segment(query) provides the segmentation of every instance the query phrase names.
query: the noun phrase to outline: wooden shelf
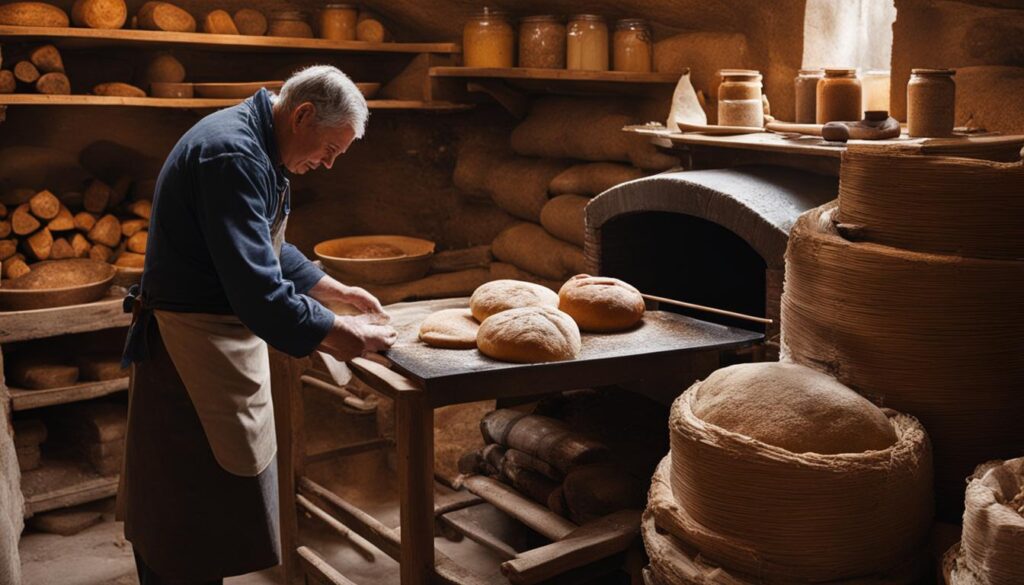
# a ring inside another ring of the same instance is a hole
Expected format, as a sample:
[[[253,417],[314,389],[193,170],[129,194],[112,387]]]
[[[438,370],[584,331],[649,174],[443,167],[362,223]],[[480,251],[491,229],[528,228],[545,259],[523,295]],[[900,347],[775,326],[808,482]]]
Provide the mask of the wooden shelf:
[[[87,304],[23,311],[0,312],[0,343],[37,339],[76,333],[128,326],[132,316],[122,311],[122,294],[113,293],[104,299]]]
[[[234,35],[220,35],[201,33],[182,33],[128,29],[106,30],[82,28],[38,27],[5,26],[0,26],[0,42],[29,42],[44,41],[52,43],[61,48],[124,46],[178,46],[190,48],[245,52],[269,51],[280,52],[402,53],[409,54],[429,53],[450,54],[461,53],[461,48],[456,43],[379,43],[359,41],[338,41],[260,36]]]
[[[41,467],[22,474],[21,486],[25,501],[25,517],[38,513],[97,500],[115,495],[118,487],[119,476],[101,476],[85,461],[66,456],[54,457],[44,456]]]
[[[123,97],[83,95],[4,94],[0,96],[0,106],[114,106],[187,109],[213,109],[233,106],[244,100],[241,99],[215,99],[193,98],[188,99]],[[449,102],[429,102],[413,100],[368,100],[368,107],[373,110],[414,110],[440,112],[448,112],[463,111],[475,107],[471,104],[461,104]]]
[[[680,73],[661,73],[657,72],[643,73],[612,71],[588,71],[557,69],[519,68],[485,68],[444,66],[429,68],[429,75],[434,78],[454,78],[480,82],[488,80],[504,82],[508,86],[530,93],[642,93],[659,89],[667,91],[674,87],[680,77]]]
[[[13,387],[9,388],[12,406],[12,410],[19,411],[92,399],[122,391],[127,390],[129,385],[129,379],[125,377],[116,379],[96,382],[84,382],[70,386],[48,389],[32,390]]]

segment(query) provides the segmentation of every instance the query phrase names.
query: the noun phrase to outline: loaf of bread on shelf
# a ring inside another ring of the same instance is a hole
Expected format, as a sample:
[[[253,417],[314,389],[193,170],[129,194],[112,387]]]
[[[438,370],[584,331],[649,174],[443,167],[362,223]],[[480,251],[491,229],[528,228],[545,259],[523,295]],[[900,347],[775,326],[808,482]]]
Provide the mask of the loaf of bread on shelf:
[[[477,338],[477,346],[481,353],[496,360],[517,363],[536,363],[567,360],[577,357],[581,349],[581,338],[578,326],[567,314],[547,306],[534,306],[507,310],[493,315],[482,322]]]
[[[233,20],[237,29],[239,34],[255,36],[261,36],[266,34],[268,26],[268,22],[263,13],[258,10],[247,8],[243,8],[236,11],[233,15]]]
[[[93,94],[101,96],[128,97],[147,97],[146,92],[139,88],[130,84],[121,82],[109,82],[96,85],[93,89]]]
[[[53,95],[71,95],[71,86],[70,81],[66,74],[59,72],[50,72],[42,75],[36,82],[35,86],[37,91],[42,94]]]
[[[196,21],[190,13],[179,7],[168,2],[158,1],[149,1],[142,5],[137,15],[138,28],[171,32],[196,32]]]
[[[56,47],[51,44],[43,45],[32,50],[29,57],[30,62],[42,73],[59,72],[64,72],[64,66],[62,58]]]
[[[470,309],[473,317],[481,323],[490,316],[510,309],[528,307],[547,306],[553,308],[558,308],[558,294],[548,288],[537,284],[515,280],[506,280],[502,279],[489,282],[478,287],[473,293],[470,300]]]
[[[72,7],[71,18],[76,26],[98,29],[119,29],[123,27],[127,19],[127,8],[125,0],[75,0]]]
[[[210,11],[204,18],[202,28],[204,33],[217,34],[238,35],[240,33],[232,17],[227,11],[220,9]]]
[[[37,27],[68,27],[70,23],[68,16],[62,9],[49,3],[39,2],[12,2],[0,6],[0,25],[28,26]]]

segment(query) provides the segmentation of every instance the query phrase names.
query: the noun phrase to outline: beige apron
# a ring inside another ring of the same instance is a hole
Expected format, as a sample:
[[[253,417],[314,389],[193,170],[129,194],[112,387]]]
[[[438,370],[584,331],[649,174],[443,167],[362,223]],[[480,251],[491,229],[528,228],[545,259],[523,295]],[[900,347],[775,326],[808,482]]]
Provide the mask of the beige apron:
[[[253,333],[234,315],[173,312],[156,310],[154,314],[166,349],[189,394],[215,458],[222,468],[235,475],[250,477],[260,474],[272,461],[277,450],[270,382],[268,345]],[[287,186],[280,192],[279,201],[271,231],[275,253],[280,256],[287,220],[284,210],[288,192]]]

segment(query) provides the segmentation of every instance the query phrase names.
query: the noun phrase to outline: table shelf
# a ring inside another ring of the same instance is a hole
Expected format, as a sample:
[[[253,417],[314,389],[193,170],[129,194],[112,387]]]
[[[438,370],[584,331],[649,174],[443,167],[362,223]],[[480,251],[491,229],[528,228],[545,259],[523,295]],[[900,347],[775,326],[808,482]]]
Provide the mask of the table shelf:
[[[20,411],[81,401],[100,397],[127,390],[129,385],[129,377],[124,377],[111,380],[78,383],[70,386],[56,388],[33,390],[14,387],[9,387],[12,406],[12,410]]]
[[[140,107],[186,109],[213,109],[234,106],[244,99],[226,99],[192,98],[187,99],[140,97],[125,97],[82,95],[5,94],[0,96],[0,106],[87,106]],[[401,110],[438,112],[438,113],[463,111],[473,108],[473,104],[461,104],[449,102],[431,102],[415,100],[368,100],[368,105],[371,110]]]
[[[559,69],[521,68],[488,68],[445,66],[429,68],[429,76],[435,80],[448,79],[480,84],[501,83],[515,90],[530,94],[607,94],[611,93],[646,94],[657,91],[670,92],[680,78],[680,73],[600,71],[590,71]]]
[[[25,500],[25,516],[28,517],[38,513],[98,500],[115,495],[118,487],[119,476],[104,476],[99,474],[85,461],[66,456],[50,457],[44,455],[41,467],[23,473],[21,484]]]
[[[0,343],[6,343],[128,326],[132,316],[123,312],[122,305],[123,294],[113,291],[108,296],[96,302],[78,305],[19,311],[0,312]]]

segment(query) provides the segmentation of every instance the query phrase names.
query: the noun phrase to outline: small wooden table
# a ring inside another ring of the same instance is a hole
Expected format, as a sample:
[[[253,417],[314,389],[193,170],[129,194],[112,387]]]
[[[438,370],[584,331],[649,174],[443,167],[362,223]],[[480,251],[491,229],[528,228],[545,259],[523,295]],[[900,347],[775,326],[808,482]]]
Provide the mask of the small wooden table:
[[[353,512],[344,516],[351,529],[393,556],[400,562],[401,585],[419,585],[437,581],[478,584],[475,577],[434,550],[434,409],[446,405],[639,381],[676,367],[681,357],[696,351],[740,348],[762,340],[762,333],[731,328],[664,311],[648,311],[641,325],[627,332],[608,334],[584,334],[582,352],[576,360],[530,365],[497,362],[474,350],[446,350],[429,347],[416,339],[420,322],[428,313],[444,308],[468,307],[468,298],[396,304],[388,307],[399,328],[399,342],[385,354],[392,368],[362,357],[349,363],[356,374],[377,391],[395,400],[401,517],[400,540],[396,534],[381,541],[382,527]],[[511,563],[535,577],[549,574],[555,565],[579,566],[609,556],[612,545],[623,547],[635,537],[639,514],[611,516],[580,528],[545,510],[525,510],[532,504],[523,497],[518,505],[498,508],[524,508],[524,514],[551,515],[550,521],[576,529],[557,530],[556,543],[519,554]],[[502,485],[469,486],[484,501]],[[292,504],[282,491],[282,511]],[[335,507],[354,508],[351,504],[339,502]],[[507,491],[503,496],[520,497]]]

